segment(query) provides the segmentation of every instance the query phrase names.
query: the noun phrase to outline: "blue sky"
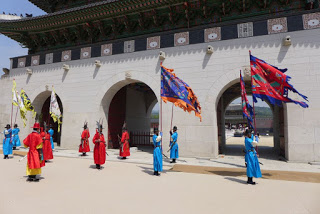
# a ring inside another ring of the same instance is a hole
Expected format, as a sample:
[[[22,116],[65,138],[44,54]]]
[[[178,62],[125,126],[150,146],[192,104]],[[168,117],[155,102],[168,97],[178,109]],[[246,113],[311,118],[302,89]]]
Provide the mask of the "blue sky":
[[[26,48],[22,48],[17,42],[3,35],[0,35],[0,75],[3,75],[2,68],[9,68],[10,66],[10,62],[9,58],[18,56],[25,55],[27,54],[27,50]],[[25,13],[32,14],[35,16],[42,15],[46,13],[31,3],[27,0],[1,0],[0,11],[1,15],[4,11],[7,15],[9,13],[13,14],[15,13],[19,15],[21,14],[25,15]]]

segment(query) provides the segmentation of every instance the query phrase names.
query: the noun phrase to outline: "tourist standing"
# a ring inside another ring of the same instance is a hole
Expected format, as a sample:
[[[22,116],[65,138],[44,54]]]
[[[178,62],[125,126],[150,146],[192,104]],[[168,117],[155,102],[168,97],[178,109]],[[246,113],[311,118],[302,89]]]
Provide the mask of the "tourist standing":
[[[44,162],[41,151],[43,146],[41,137],[39,133],[40,131],[40,125],[39,123],[35,123],[33,127],[33,132],[26,137],[23,142],[25,147],[30,149],[29,150],[27,156],[27,168],[26,173],[28,177],[27,181],[39,181],[39,179],[35,176],[41,174],[41,167],[44,166]]]
[[[258,178],[262,177],[259,163],[258,159],[257,154],[254,147],[255,147],[257,143],[258,142],[254,141],[254,136],[255,135],[251,134],[251,130],[247,129],[245,132],[245,150],[246,154],[245,155],[245,159],[247,167],[247,176],[248,178],[247,183],[250,184],[255,185],[255,182],[253,182],[253,177]]]
[[[126,159],[129,155],[130,157],[130,153],[129,138],[129,134],[126,127],[123,127],[122,129],[122,133],[120,149],[120,153],[119,154],[121,158],[122,156],[122,159]]]
[[[13,150],[17,149],[16,148],[16,147],[20,147],[21,145],[20,139],[18,133],[19,135],[20,130],[20,128],[19,130],[17,123],[16,125],[15,123],[14,128],[12,131],[12,142]]]
[[[163,165],[162,156],[161,139],[161,135],[159,135],[159,133],[158,128],[154,128],[154,134],[152,139],[153,139],[154,148],[153,155],[153,159],[154,175],[160,176],[159,172],[162,172]]]
[[[10,125],[8,124],[7,124],[3,133],[4,133],[3,148],[4,159],[9,159],[9,156],[8,155],[12,154],[12,130]]]
[[[174,132],[170,131],[171,139],[169,147],[170,147],[170,159],[173,159],[169,162],[172,163],[176,163],[176,159],[180,158],[179,157],[179,150],[177,141],[178,137],[178,135],[177,130],[178,130],[176,126],[173,127],[173,131]]]
[[[101,164],[102,166],[105,162],[106,158],[106,144],[102,130],[103,128],[101,124],[99,124],[98,129],[97,127],[96,133],[93,138],[94,148],[94,160],[97,169],[101,169]]]
[[[86,156],[86,152],[90,152],[89,139],[90,135],[89,130],[87,126],[87,123],[85,123],[83,129],[84,127],[84,129],[81,135],[81,144],[79,146],[79,152],[82,153],[82,156]]]

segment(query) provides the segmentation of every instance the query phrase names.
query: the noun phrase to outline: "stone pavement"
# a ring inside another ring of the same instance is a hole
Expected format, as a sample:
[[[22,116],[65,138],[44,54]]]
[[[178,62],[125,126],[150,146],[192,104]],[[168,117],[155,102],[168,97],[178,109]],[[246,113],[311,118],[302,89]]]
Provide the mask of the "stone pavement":
[[[190,165],[212,167],[237,168],[245,168],[243,155],[221,155],[215,159],[204,158],[188,157],[180,157],[177,162],[177,164]],[[311,165],[307,163],[295,163],[283,161],[278,159],[273,156],[271,157],[267,156],[265,157],[260,157],[259,161],[264,164],[260,166],[262,170],[276,170],[285,171],[308,172],[315,172],[320,173],[320,165]],[[118,157],[119,151],[118,149],[107,149],[108,156],[106,157],[107,161],[114,162],[122,162],[142,164],[153,164],[153,157],[152,148],[149,147],[140,149],[134,147],[130,149],[132,155],[128,159],[122,160]],[[78,151],[74,150],[64,149],[56,146],[54,152],[54,157],[62,157],[84,159],[93,159],[93,153],[92,151],[88,153],[87,152],[88,156],[82,157]],[[170,164],[170,160],[164,157],[163,160],[164,160],[163,164],[166,166],[173,166]],[[26,154],[27,149],[21,147],[17,150],[20,154]],[[164,154],[169,157],[169,153],[164,152]],[[0,150],[2,153],[2,147],[1,145]],[[238,150],[241,148],[237,148]]]

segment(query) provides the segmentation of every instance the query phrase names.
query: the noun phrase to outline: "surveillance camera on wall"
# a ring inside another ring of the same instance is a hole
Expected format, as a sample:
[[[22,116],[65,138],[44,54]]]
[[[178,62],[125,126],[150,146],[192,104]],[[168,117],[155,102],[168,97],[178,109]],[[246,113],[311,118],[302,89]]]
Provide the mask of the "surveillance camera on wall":
[[[207,50],[207,54],[212,54],[214,50],[212,46],[210,45],[208,45]]]
[[[27,67],[26,72],[28,75],[32,75],[33,72],[32,69],[28,68]]]
[[[286,46],[290,46],[292,43],[291,36],[287,35],[289,36],[286,36],[283,40],[283,45]]]
[[[102,65],[100,60],[95,60],[95,66],[97,67],[101,67],[101,65]]]
[[[63,66],[64,71],[69,71],[70,69],[69,65],[65,64]]]
[[[159,53],[159,57],[162,61],[163,60],[166,58],[165,52],[161,51]]]

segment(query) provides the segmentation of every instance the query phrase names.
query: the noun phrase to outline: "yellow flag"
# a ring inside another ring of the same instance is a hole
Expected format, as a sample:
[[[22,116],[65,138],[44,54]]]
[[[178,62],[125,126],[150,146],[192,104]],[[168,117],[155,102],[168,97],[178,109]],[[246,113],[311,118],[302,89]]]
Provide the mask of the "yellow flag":
[[[13,81],[12,96],[12,104],[18,107],[19,106],[17,98],[16,89],[16,83],[14,79]]]
[[[24,90],[22,88],[21,90],[21,94],[20,92],[21,98],[25,107],[27,111],[32,111],[33,113],[33,119],[36,115],[36,112],[34,111],[34,107],[32,106],[31,101]]]
[[[17,91],[16,93],[19,106],[21,119],[23,120],[24,126],[25,128],[27,119],[26,117],[27,109],[26,109],[22,100],[19,94],[18,93]]]

